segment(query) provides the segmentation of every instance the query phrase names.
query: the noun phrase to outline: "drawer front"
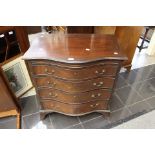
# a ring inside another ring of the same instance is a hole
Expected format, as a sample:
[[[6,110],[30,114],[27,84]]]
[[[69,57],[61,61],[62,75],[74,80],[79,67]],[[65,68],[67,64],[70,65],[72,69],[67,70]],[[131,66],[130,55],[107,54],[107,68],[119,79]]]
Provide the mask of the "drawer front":
[[[79,92],[83,92],[91,90],[103,88],[107,88],[112,89],[113,87],[114,82],[114,78],[110,77],[98,78],[90,80],[78,82],[72,82],[56,78],[54,78],[50,76],[45,76],[47,77],[42,77],[34,78],[34,79],[36,83],[37,87],[51,87],[55,89],[62,90],[68,92],[75,93]]]
[[[109,110],[108,107],[108,101],[96,101],[83,104],[66,104],[61,102],[50,100],[41,100],[41,104],[43,109],[46,110],[52,110],[58,112],[60,112],[72,115],[78,115],[86,113],[91,112],[98,110]]]
[[[44,65],[40,65],[32,66],[32,71],[35,76],[44,75],[51,75],[55,77],[58,77],[63,79],[72,80],[89,79],[97,77],[106,76],[115,76],[117,72],[118,68],[118,65],[114,64],[116,65],[109,64],[106,64],[102,65],[97,65],[89,67],[85,67],[77,69],[69,68],[59,67]]]
[[[112,91],[110,91],[106,89],[95,90],[87,92],[79,93],[74,93],[74,94],[63,92],[64,91],[55,90],[51,88],[49,89],[50,88],[45,88],[43,89],[38,89],[38,92],[41,99],[53,99],[61,102],[70,103],[83,103],[94,100],[109,100],[111,92]]]

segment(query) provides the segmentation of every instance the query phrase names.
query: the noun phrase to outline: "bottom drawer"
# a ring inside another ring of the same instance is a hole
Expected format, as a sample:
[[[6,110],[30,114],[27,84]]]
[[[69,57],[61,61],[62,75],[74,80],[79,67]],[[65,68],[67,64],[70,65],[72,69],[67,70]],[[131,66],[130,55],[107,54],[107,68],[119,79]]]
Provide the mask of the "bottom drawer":
[[[90,102],[82,104],[68,104],[56,101],[50,100],[42,100],[41,103],[43,110],[51,110],[56,112],[65,113],[63,114],[78,115],[83,114],[99,110],[109,110],[108,107],[108,101],[104,100],[100,101],[102,100],[98,101]]]

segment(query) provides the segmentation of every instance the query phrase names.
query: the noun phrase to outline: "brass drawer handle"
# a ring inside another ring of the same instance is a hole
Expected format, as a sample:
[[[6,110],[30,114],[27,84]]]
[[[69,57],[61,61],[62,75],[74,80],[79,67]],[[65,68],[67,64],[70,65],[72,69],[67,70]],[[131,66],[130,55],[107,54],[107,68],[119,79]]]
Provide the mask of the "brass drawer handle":
[[[50,81],[47,81],[47,84],[51,84]]]
[[[55,94],[53,96],[51,92],[50,91],[49,96],[53,97],[57,97],[59,95]]]
[[[44,73],[48,73],[48,69],[46,67],[44,71],[46,72]],[[51,72],[52,74],[56,72],[54,71],[53,69]]]
[[[55,73],[55,70],[52,70],[51,72],[52,74]]]
[[[98,73],[100,74],[101,74],[101,75],[105,73],[105,70],[103,68],[102,72]]]
[[[48,69],[46,67],[44,71],[46,72],[44,73],[48,73]]]
[[[55,86],[57,84],[53,82],[52,85]]]
[[[93,98],[97,97],[93,94],[90,96]]]
[[[101,96],[101,94],[99,92],[95,97],[95,94],[92,94],[91,97],[94,98]]]
[[[101,72],[97,71],[94,72],[97,74],[101,74],[101,75],[105,73],[105,69],[101,69],[103,70]]]
[[[53,82],[53,83],[49,81],[47,81],[47,84],[53,87],[57,84]]]
[[[102,80],[101,82],[98,83],[100,84],[94,83],[93,84],[94,86],[98,86],[99,87],[103,85],[103,84]]]
[[[99,94],[98,92],[98,96],[101,96],[100,92]]]
[[[51,97],[57,97],[59,95],[56,94]]]
[[[99,82],[99,84],[97,86],[99,87],[103,85],[103,82]]]
[[[105,69],[104,70],[103,68],[102,73],[105,73]]]
[[[94,108],[98,106],[100,104],[96,103],[95,105],[91,104],[93,105],[90,105],[90,107]]]

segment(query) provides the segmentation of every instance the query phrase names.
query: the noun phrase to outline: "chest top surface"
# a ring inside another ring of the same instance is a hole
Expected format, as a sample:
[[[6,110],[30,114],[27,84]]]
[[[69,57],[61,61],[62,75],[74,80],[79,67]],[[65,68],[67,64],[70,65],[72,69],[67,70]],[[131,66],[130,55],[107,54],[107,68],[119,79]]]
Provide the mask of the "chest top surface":
[[[45,33],[37,36],[33,41],[30,47],[26,53],[24,54],[23,59],[27,60],[40,59],[51,60],[60,62],[71,63],[82,63],[91,62],[99,60],[111,59],[116,60],[125,60],[127,59],[125,55],[121,52],[115,36],[113,35],[107,35],[87,34],[45,34]]]

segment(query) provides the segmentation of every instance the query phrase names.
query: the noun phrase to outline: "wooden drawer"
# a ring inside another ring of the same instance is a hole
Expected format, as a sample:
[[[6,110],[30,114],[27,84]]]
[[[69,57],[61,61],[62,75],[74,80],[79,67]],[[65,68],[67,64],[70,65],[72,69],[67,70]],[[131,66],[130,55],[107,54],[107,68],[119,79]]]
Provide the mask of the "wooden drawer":
[[[75,115],[79,115],[77,114],[81,115],[86,113],[95,111],[100,110],[100,111],[104,110],[108,110],[108,101],[97,101],[91,102],[84,104],[67,104],[60,102],[52,100],[41,100],[41,104],[43,109],[46,110],[51,110],[62,113],[66,114]]]
[[[63,102],[68,103],[73,103],[71,104],[78,103],[82,103],[94,100],[100,99],[105,100],[109,100],[111,92],[107,89],[103,89],[95,90],[87,92],[79,93],[67,93],[62,91],[51,89],[53,88],[45,88],[43,89],[38,89],[38,92],[41,99],[52,99]]]
[[[97,65],[77,68],[71,68],[61,67],[49,65],[33,65],[32,67],[32,71],[33,75],[37,76],[44,75],[52,75],[53,77],[57,77],[68,80],[76,80],[89,79],[97,77],[106,76],[116,76],[116,75],[118,68],[118,64],[101,64]]]
[[[110,77],[105,77],[97,78],[85,81],[75,82],[77,81],[68,81],[56,78],[49,76],[44,76],[46,77],[42,77],[34,78],[35,82],[38,88],[39,87],[52,87],[52,88],[68,92],[72,93],[83,92],[92,90],[102,88],[107,88],[112,89],[113,87],[114,82],[114,78]]]

